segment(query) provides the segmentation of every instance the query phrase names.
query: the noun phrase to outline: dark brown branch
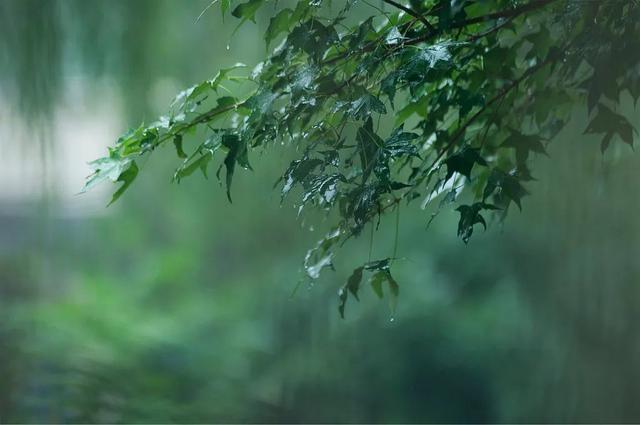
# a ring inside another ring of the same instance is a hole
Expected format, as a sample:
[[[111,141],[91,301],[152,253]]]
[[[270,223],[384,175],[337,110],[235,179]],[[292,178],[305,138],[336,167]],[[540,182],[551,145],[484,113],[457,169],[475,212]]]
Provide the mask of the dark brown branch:
[[[533,0],[531,2],[518,7],[467,19],[458,23],[454,23],[449,29],[457,29],[464,28],[468,26],[501,18],[508,18],[511,20],[525,13],[539,9],[557,0]],[[404,44],[418,44],[428,40],[441,33],[441,32],[424,35],[408,41]],[[489,30],[487,33],[483,33],[473,39],[475,40],[493,32],[493,30]],[[494,28],[495,31],[502,27]]]
[[[412,16],[421,21],[430,32],[435,32],[436,28],[431,24],[428,21],[424,16],[410,8],[403,5],[393,0],[383,0],[384,2],[397,8]]]
[[[557,0],[532,0],[531,2],[518,7],[500,11],[472,18],[454,24],[447,29],[460,29],[475,24],[502,18],[508,18],[510,21],[525,13],[539,9]],[[397,47],[395,50],[400,49],[406,45],[414,45],[422,43],[435,38],[444,32],[436,28],[429,24],[429,33],[406,41]],[[365,53],[374,49],[381,38],[378,40],[369,42],[358,51],[350,52],[333,57],[324,61],[322,65],[329,65],[349,57],[355,53]],[[502,23],[483,33],[471,37],[470,41],[475,41],[502,28]],[[407,12],[423,22],[424,16],[419,14],[409,8],[411,12]],[[392,0],[382,0],[388,3],[400,6],[401,10],[408,9],[404,6],[398,4]]]

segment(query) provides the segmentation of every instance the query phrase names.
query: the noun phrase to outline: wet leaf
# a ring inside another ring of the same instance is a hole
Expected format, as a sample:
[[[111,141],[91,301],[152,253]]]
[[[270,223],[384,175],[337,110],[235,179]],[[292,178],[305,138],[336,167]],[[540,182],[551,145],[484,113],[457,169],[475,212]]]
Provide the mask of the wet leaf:
[[[605,134],[601,144],[601,149],[604,154],[615,134],[625,143],[633,147],[633,138],[634,128],[625,117],[614,112],[603,104],[599,104],[597,114],[587,127],[584,133],[591,134]]]
[[[342,318],[344,318],[344,312],[348,295],[347,291],[351,293],[356,300],[358,300],[358,293],[359,289],[362,279],[363,271],[363,267],[359,267],[355,269],[345,285],[339,290],[339,312]]]
[[[270,19],[270,22],[265,35],[265,40],[268,47],[273,40],[281,34],[287,32],[289,28],[290,18],[292,13],[291,9],[286,8],[279,11],[275,16]]]
[[[487,225],[485,219],[480,213],[483,210],[498,210],[499,208],[493,205],[482,202],[478,202],[471,205],[461,205],[456,209],[460,214],[460,218],[458,224],[458,235],[463,241],[466,244],[472,236],[475,224],[481,224],[486,231]]]
[[[470,179],[471,179],[471,172],[474,165],[477,164],[485,167],[487,163],[480,155],[480,150],[475,148],[466,147],[461,151],[443,160],[447,167],[447,174],[445,180],[448,180],[454,173],[458,173]]]
[[[130,186],[134,180],[137,176],[139,171],[135,161],[131,161],[127,169],[122,172],[117,179],[117,182],[122,182],[122,184],[118,190],[114,193],[110,202],[109,201],[109,205],[113,204]]]
[[[231,13],[234,17],[244,20],[250,20],[255,22],[255,15],[257,11],[263,4],[264,0],[250,0],[237,6]]]
[[[304,268],[307,275],[312,279],[318,279],[322,270],[328,267],[333,268],[332,259],[334,254],[333,251],[334,246],[338,243],[343,233],[339,227],[330,232],[323,238],[317,242],[316,246],[308,251],[304,260]]]

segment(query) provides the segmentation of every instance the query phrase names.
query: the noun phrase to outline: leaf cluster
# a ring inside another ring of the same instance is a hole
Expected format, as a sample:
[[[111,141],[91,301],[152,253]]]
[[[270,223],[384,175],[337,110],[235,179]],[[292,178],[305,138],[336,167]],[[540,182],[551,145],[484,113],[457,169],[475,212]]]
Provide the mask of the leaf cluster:
[[[535,175],[530,168],[533,156],[547,153],[547,146],[568,121],[576,105],[584,104],[590,120],[585,133],[600,135],[603,153],[616,139],[632,146],[636,132],[627,118],[616,109],[623,91],[637,100],[640,93],[640,5],[632,1],[530,0],[526,2],[507,0],[413,0],[407,5],[385,0],[385,10],[354,0],[343,1],[338,9],[323,0],[299,0],[290,8],[270,0],[221,1],[221,9],[243,23],[254,20],[259,12],[272,14],[265,36],[266,45],[279,44],[248,76],[241,65],[219,71],[215,76],[178,94],[167,115],[120,138],[106,157],[91,163],[95,172],[87,179],[87,189],[104,179],[122,183],[112,201],[121,196],[138,175],[138,160],[171,140],[179,162],[173,177],[177,182],[199,170],[204,174],[220,155],[216,175],[224,181],[230,201],[233,176],[239,168],[250,170],[251,152],[284,144],[296,146],[300,154],[278,180],[282,198],[299,197],[300,209],[320,209],[335,218],[335,229],[306,254],[304,265],[309,279],[317,279],[324,268],[331,268],[335,252],[350,238],[359,235],[367,224],[374,226],[381,216],[419,198],[423,207],[439,208],[453,204],[460,214],[457,234],[466,244],[479,224],[486,229],[488,217],[505,218],[512,203],[520,208]],[[364,273],[371,273],[370,286],[380,296],[386,283],[393,298],[399,287],[391,276],[392,258],[358,266],[338,295],[341,315],[349,294],[357,299]],[[241,100],[220,91],[229,83],[253,84],[253,92]],[[370,18],[352,25],[348,20],[356,7],[371,12]],[[387,134],[379,128],[393,128]]]

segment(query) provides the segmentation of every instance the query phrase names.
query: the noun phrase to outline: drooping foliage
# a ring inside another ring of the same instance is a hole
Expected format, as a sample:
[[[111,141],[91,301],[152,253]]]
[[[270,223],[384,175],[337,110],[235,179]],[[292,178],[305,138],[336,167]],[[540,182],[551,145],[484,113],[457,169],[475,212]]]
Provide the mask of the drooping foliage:
[[[335,253],[349,238],[360,235],[366,225],[376,226],[381,216],[397,210],[401,204],[432,205],[436,212],[425,216],[425,224],[443,207],[453,207],[460,214],[457,235],[466,243],[479,226],[486,228],[490,214],[503,219],[514,204],[519,209],[535,174],[529,167],[534,154],[546,154],[546,146],[568,121],[576,105],[584,104],[590,121],[584,133],[600,135],[603,153],[613,142],[632,145],[636,130],[619,110],[620,96],[640,97],[640,3],[633,1],[538,0],[412,0],[407,3],[385,0],[378,5],[362,0],[333,1],[306,0],[290,3],[262,0],[240,2],[221,0],[220,8],[242,22],[255,21],[257,13],[271,14],[265,40],[267,46],[277,45],[263,62],[249,72],[240,64],[220,71],[212,78],[179,93],[167,114],[151,125],[143,125],[121,137],[106,157],[93,162],[94,173],[88,178],[86,189],[103,180],[121,183],[111,202],[117,200],[139,174],[139,160],[165,144],[173,144],[178,163],[173,179],[178,181],[200,170],[206,178],[210,169],[223,182],[231,202],[233,178],[240,168],[251,170],[251,151],[287,144],[295,146],[301,155],[287,167],[278,183],[283,198],[296,196],[301,209],[327,210],[335,220],[335,227],[308,252],[303,262],[309,279],[317,279],[324,268],[331,268]],[[364,276],[375,293],[394,302],[400,289],[390,272],[394,256],[357,266],[339,293],[339,311],[342,316],[349,297],[357,298]],[[250,95],[238,98],[230,94],[229,83],[253,84]],[[355,8],[368,9],[373,16],[359,23],[350,19]]]

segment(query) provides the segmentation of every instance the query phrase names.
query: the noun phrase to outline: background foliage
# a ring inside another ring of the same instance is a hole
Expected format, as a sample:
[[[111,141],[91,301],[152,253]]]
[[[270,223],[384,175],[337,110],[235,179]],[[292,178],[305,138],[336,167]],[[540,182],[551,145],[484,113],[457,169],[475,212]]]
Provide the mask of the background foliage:
[[[302,218],[271,186],[303,151],[288,146],[251,152],[252,173],[234,172],[232,205],[225,201],[224,167],[222,188],[212,178],[218,166],[210,163],[210,180],[190,178],[172,186],[167,176],[174,168],[176,151],[173,142],[138,165],[143,171],[124,197],[100,215],[67,211],[68,200],[53,190],[44,191],[41,199],[21,203],[5,197],[6,183],[2,183],[0,254],[0,419],[4,422],[81,422],[236,421],[269,422],[304,421],[360,422],[637,421],[638,328],[634,319],[638,308],[638,195],[631,189],[637,181],[638,158],[622,143],[612,143],[602,157],[599,137],[582,134],[599,110],[578,105],[570,109],[570,122],[545,149],[552,159],[530,155],[528,164],[538,180],[526,183],[533,195],[501,225],[495,224],[485,233],[477,232],[468,246],[453,237],[460,215],[447,206],[425,232],[432,211],[402,206],[396,256],[396,215],[382,218],[369,256],[369,226],[334,258],[336,273],[324,273],[310,284],[302,265],[305,250],[332,228],[336,216],[306,208]],[[110,104],[130,128],[163,114],[174,90],[159,91],[160,82],[174,79],[178,87],[209,78],[212,70],[244,62],[251,68],[264,56],[264,46],[254,42],[269,28],[269,10],[230,36],[237,22],[211,10],[193,23],[208,2],[143,1],[49,2],[2,1],[2,27],[2,96],[20,118],[2,121],[5,127],[24,120],[32,125],[28,137],[2,135],[1,147],[44,145],[43,155],[65,142],[50,130],[65,119],[76,129],[81,118],[57,114],[70,101],[91,112],[96,104],[115,102],[97,88],[107,79],[111,91],[121,92],[123,109]],[[336,293],[360,263],[397,256],[392,275],[403,287],[393,316],[372,291],[361,291],[361,303],[349,301],[345,321],[339,319]],[[618,111],[636,125],[632,97],[624,91]],[[378,11],[362,3],[352,12],[355,23]],[[88,81],[81,96],[73,96],[79,75]],[[381,121],[379,132],[392,135],[394,123]],[[80,179],[69,185],[74,193],[82,184]],[[23,167],[38,159],[27,155]],[[66,161],[64,167],[84,167]]]

